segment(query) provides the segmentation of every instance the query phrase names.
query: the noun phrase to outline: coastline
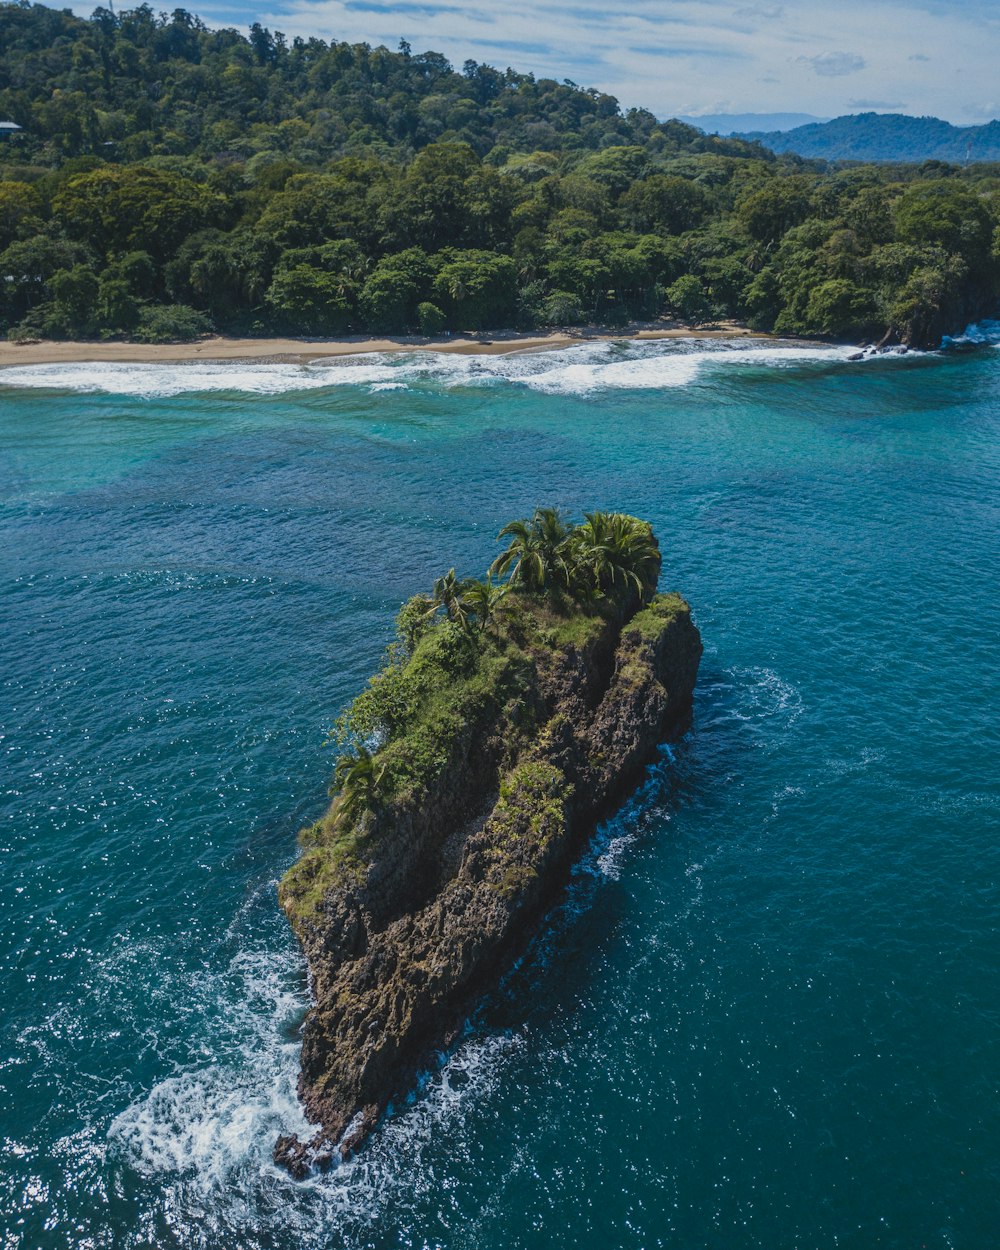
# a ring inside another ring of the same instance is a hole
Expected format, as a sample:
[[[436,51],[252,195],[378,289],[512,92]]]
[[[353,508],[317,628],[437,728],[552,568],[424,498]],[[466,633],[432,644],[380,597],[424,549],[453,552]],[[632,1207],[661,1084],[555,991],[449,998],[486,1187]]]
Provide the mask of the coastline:
[[[188,343],[158,345],[120,342],[52,341],[22,344],[0,341],[0,367],[97,362],[112,363],[147,363],[250,360],[302,364],[369,353],[428,351],[463,355],[476,354],[495,355],[562,348],[589,341],[688,339],[765,339],[770,337],[733,322],[715,322],[702,328],[681,324],[626,326],[617,331],[604,327],[554,331],[544,334],[524,334],[513,331],[470,333],[430,339],[418,336],[320,338],[236,338],[217,336]]]

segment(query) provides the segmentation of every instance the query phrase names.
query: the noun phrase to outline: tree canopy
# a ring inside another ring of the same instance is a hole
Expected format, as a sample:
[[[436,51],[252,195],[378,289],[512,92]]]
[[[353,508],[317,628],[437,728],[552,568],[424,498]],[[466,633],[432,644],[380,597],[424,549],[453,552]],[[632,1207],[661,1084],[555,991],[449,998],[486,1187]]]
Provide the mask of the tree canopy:
[[[695,322],[730,316],[764,331],[849,338],[890,334],[924,344],[995,308],[1000,287],[1000,167],[943,165],[842,167],[775,154],[757,144],[714,136],[618,103],[603,93],[469,61],[458,71],[437,53],[286,37],[255,24],[247,33],[211,29],[184,9],[157,14],[147,5],[116,14],[99,7],[89,19],[21,1],[0,4],[0,113],[23,128],[0,141],[0,331],[16,337],[180,337],[214,330],[247,334],[415,333],[588,323],[617,324],[669,315]]]

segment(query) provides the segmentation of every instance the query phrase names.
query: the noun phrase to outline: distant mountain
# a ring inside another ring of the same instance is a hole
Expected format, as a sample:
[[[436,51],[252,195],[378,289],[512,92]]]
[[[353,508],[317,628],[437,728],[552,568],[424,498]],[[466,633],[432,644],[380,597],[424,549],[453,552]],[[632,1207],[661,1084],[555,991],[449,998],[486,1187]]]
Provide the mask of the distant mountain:
[[[741,138],[757,140],[778,153],[792,152],[808,158],[881,162],[918,162],[933,159],[957,163],[1000,161],[1000,121],[995,120],[980,126],[959,127],[935,117],[915,117],[897,114],[864,113],[839,117],[828,122],[803,125],[790,130],[749,130],[734,132]]]
[[[783,132],[813,123],[822,123],[830,119],[804,113],[743,113],[739,114],[716,114],[699,116],[680,116],[676,119],[696,127],[708,134],[717,134],[724,136],[751,131]]]

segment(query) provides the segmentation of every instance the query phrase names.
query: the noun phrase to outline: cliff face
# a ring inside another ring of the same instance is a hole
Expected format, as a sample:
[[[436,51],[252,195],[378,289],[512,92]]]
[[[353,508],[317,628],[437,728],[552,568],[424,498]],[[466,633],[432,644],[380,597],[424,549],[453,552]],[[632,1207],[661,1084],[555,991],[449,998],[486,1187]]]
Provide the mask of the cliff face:
[[[441,758],[433,771],[383,807],[373,830],[344,849],[343,837],[322,822],[303,839],[308,851],[282,882],[278,895],[310,965],[316,1002],[305,1023],[299,1088],[308,1116],[322,1126],[312,1143],[282,1137],[274,1155],[297,1175],[331,1159],[334,1145],[346,1156],[369,1134],[390,1099],[404,1092],[424,1057],[453,1037],[473,1001],[491,987],[557,896],[570,865],[599,820],[638,783],[658,744],[686,728],[702,645],[687,604],[677,595],[659,595],[625,622],[591,616],[565,641],[555,629],[536,629],[492,667],[489,683],[467,682],[456,691],[450,732],[440,731]]]

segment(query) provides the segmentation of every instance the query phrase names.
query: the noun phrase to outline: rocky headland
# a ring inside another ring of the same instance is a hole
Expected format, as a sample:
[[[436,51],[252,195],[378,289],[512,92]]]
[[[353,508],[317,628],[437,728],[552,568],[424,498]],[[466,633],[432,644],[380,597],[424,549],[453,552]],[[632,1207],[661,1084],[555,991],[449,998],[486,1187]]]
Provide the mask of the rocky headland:
[[[650,528],[633,518],[595,512],[580,526],[569,528],[552,512],[541,512],[506,529],[512,544],[493,567],[510,581],[459,582],[453,571],[404,607],[388,662],[337,725],[341,742],[354,744],[338,765],[331,809],[300,836],[302,854],[280,884],[279,897],[308,962],[315,1003],[304,1025],[299,1094],[317,1132],[309,1142],[283,1136],[274,1157],[298,1177],[354,1152],[392,1099],[404,1094],[431,1053],[451,1042],[473,1003],[492,988],[555,901],[575,858],[600,821],[637,785],[660,744],[685,731],[702,648],[688,605],[677,593],[656,594],[661,558]]]

